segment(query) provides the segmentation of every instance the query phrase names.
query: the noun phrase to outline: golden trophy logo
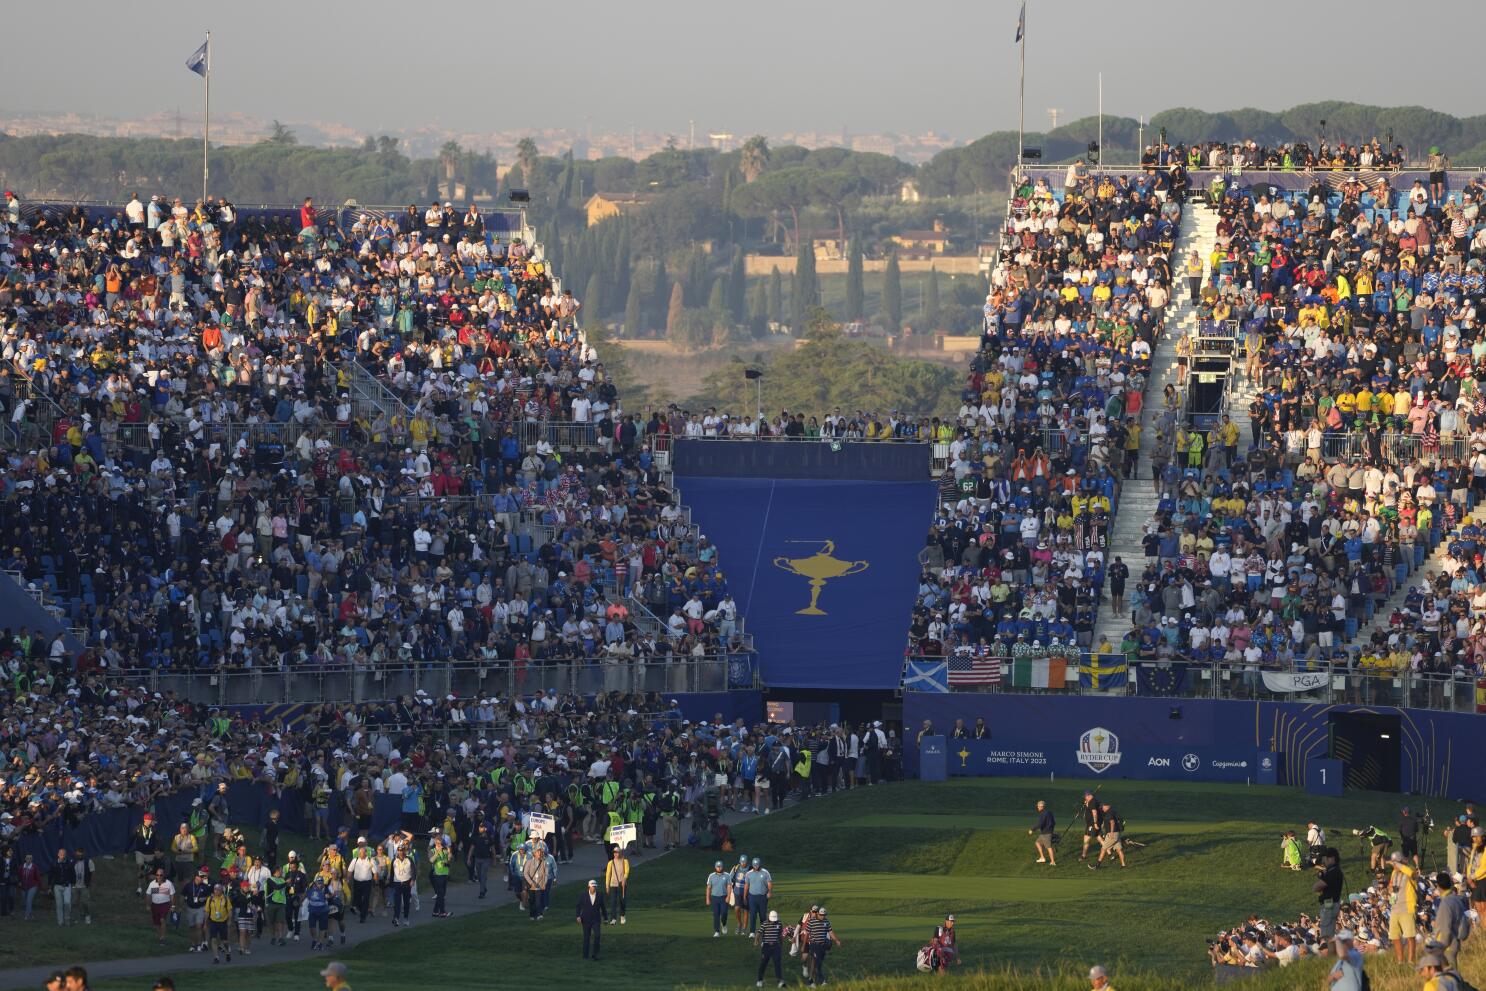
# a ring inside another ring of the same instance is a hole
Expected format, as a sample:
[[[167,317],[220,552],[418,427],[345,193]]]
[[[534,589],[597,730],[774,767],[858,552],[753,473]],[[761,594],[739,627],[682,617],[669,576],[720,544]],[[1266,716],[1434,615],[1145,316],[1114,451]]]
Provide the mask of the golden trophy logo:
[[[835,545],[833,541],[802,541],[791,540],[787,543],[819,543],[822,549],[809,557],[792,559],[778,556],[772,561],[776,567],[796,575],[809,579],[810,599],[808,606],[796,612],[800,615],[828,615],[825,611],[817,607],[821,591],[829,580],[859,573],[870,567],[867,561],[845,561],[834,557]]]
[[[956,755],[960,756],[962,763],[962,768],[966,767],[966,763],[970,753],[967,748],[962,747],[962,750]]]

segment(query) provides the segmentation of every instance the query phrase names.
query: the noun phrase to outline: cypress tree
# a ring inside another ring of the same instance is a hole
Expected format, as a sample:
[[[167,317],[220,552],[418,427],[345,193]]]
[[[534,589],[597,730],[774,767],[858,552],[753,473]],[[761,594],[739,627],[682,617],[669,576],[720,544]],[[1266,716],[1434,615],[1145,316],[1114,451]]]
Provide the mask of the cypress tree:
[[[864,315],[864,296],[863,251],[860,239],[854,236],[850,241],[845,304],[845,317],[848,322],[860,321]]]
[[[740,322],[745,318],[746,304],[746,274],[744,256],[741,248],[734,246],[733,259],[728,278],[727,308],[733,319]]]
[[[900,270],[896,250],[889,257],[885,269],[882,296],[882,313],[887,333],[892,336],[898,335],[902,329],[901,285]]]
[[[642,315],[642,295],[637,281],[631,283],[626,303],[624,317],[624,331],[625,335],[632,338],[639,337],[641,333]]]
[[[925,312],[925,329],[931,332],[939,329],[942,317],[939,281],[937,269],[931,266],[926,293]]]

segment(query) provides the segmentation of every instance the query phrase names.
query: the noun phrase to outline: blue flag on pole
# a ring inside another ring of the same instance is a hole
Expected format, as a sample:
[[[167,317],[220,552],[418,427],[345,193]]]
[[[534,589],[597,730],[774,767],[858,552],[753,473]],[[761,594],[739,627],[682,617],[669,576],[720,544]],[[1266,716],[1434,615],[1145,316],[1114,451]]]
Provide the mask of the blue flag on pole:
[[[209,69],[209,42],[204,42],[185,63],[189,70],[205,78]]]
[[[1026,6],[1025,1],[1021,5],[1019,18],[1015,38],[1015,42],[1021,42],[1024,36]]]

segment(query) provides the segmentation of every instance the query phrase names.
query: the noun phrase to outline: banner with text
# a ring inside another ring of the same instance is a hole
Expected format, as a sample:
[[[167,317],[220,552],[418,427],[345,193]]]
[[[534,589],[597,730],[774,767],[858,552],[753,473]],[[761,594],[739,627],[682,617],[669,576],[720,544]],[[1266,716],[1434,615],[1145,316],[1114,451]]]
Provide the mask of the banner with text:
[[[1326,672],[1280,672],[1262,671],[1262,677],[1266,690],[1276,693],[1297,693],[1326,688],[1329,676]]]

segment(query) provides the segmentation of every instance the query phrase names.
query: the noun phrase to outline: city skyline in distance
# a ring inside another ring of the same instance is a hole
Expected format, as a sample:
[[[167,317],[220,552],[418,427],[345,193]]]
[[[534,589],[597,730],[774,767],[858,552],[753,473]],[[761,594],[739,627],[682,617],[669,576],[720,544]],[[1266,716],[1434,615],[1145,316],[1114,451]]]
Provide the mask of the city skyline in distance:
[[[1013,40],[1020,0],[946,0],[909,11],[881,0],[806,5],[760,0],[746,8],[700,7],[675,0],[650,0],[641,10],[575,0],[556,23],[536,24],[517,13],[464,0],[434,0],[410,28],[403,9],[379,4],[261,2],[257,5],[204,7],[179,0],[140,0],[132,5],[88,5],[88,31],[76,31],[76,12],[62,6],[24,5],[6,13],[12,37],[66,38],[69,59],[87,71],[56,73],[52,45],[17,45],[7,55],[0,115],[82,113],[127,120],[163,113],[199,114],[201,86],[183,63],[212,29],[212,116],[331,122],[363,136],[431,128],[452,133],[628,131],[673,135],[684,148],[694,120],[698,136],[722,128],[740,138],[756,133],[943,135],[954,143],[1017,126],[1017,47]],[[1180,105],[1215,111],[1247,105],[1275,109],[1328,98],[1389,106],[1417,104],[1463,117],[1480,111],[1465,61],[1416,59],[1409,74],[1355,72],[1340,82],[1325,74],[1295,73],[1289,44],[1236,46],[1234,32],[1259,42],[1266,24],[1281,24],[1298,47],[1311,37],[1345,45],[1350,33],[1325,6],[1254,0],[1237,21],[1231,9],[1198,5],[1176,18],[1155,0],[1127,0],[1117,18],[1077,0],[1027,0],[1027,130],[1046,128],[1045,107],[1059,107],[1067,121],[1097,113],[1099,73],[1103,73],[1105,110],[1133,117]],[[1467,0],[1417,0],[1410,14],[1421,21],[1449,23],[1472,14]]]

